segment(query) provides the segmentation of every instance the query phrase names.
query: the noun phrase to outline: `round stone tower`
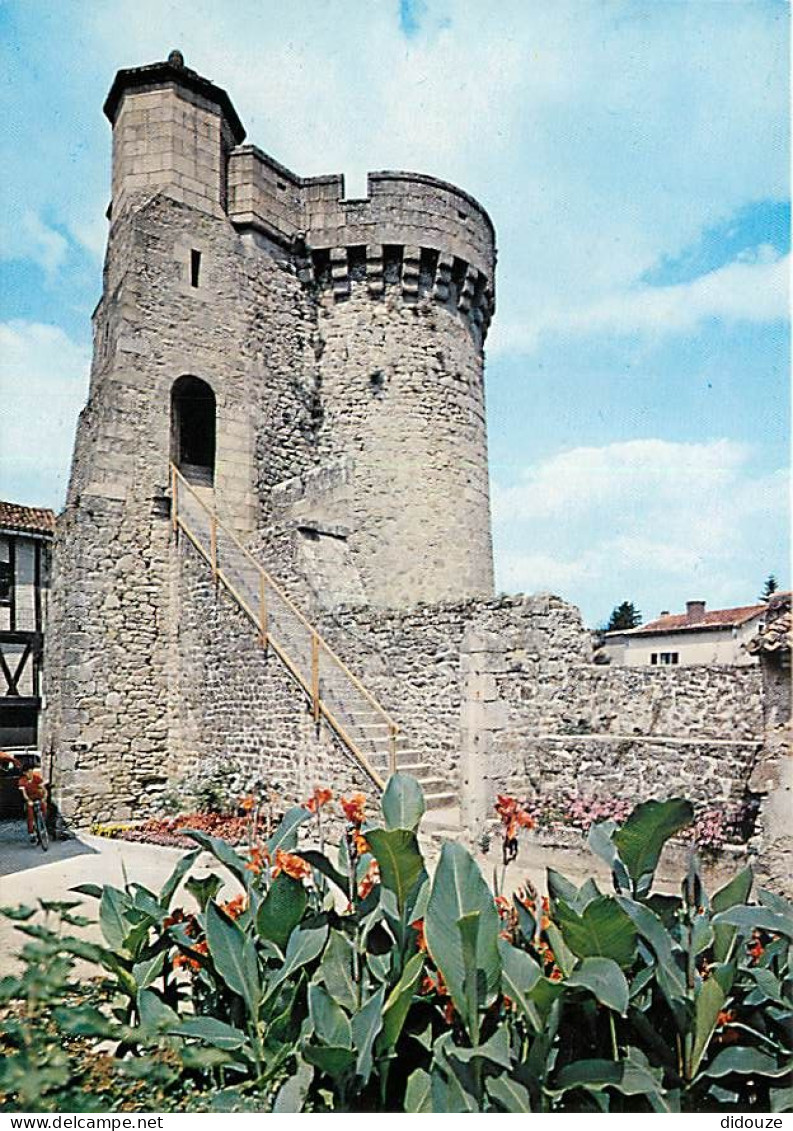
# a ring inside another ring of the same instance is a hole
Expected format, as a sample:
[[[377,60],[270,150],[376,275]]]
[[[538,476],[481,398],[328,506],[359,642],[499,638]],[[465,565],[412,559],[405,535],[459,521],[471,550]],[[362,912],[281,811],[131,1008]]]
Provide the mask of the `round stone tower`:
[[[483,373],[483,343],[493,309],[494,233],[489,217],[474,199],[450,185],[418,174],[370,173],[368,199],[343,201],[340,181],[328,180],[309,188],[306,203],[306,239],[311,250],[318,293],[319,374],[324,420],[320,444],[327,452],[353,461],[353,483],[350,545],[370,603],[396,607],[493,593],[493,577]]]

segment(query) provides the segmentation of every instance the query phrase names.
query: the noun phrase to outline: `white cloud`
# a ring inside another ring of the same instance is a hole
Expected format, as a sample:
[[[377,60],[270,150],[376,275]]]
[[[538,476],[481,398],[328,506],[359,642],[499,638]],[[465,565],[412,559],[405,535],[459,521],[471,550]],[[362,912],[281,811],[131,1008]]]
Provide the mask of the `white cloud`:
[[[52,279],[65,260],[68,250],[68,241],[63,235],[43,221],[40,216],[31,210],[23,212],[20,226],[15,239],[6,245],[5,258],[28,258],[42,267],[48,279]]]
[[[542,319],[534,318],[528,325],[495,323],[493,340],[488,343],[492,353],[534,349],[542,334],[549,331],[589,334],[646,335],[660,336],[693,332],[706,320],[715,319],[730,322],[768,323],[787,319],[789,315],[790,256],[781,256],[765,244],[720,268],[680,284],[663,286],[637,285],[608,295],[592,303],[546,311]]]
[[[58,326],[22,321],[0,322],[0,399],[3,405],[0,420],[0,496],[16,502],[59,507],[63,502],[77,417],[86,399],[90,361],[90,348],[74,342]]]
[[[603,592],[612,591],[614,604],[624,599],[657,602],[659,592],[665,607],[676,608],[693,596],[703,595],[711,605],[752,602],[762,579],[755,576],[757,559],[768,561],[766,572],[781,570],[787,559],[783,538],[787,498],[787,474],[783,471],[763,476],[752,471],[752,449],[727,439],[696,444],[647,439],[560,452],[539,465],[527,467],[517,485],[493,487],[494,533],[500,567],[499,586],[528,593],[550,588],[581,605],[589,618],[605,617],[609,610],[600,607]]]

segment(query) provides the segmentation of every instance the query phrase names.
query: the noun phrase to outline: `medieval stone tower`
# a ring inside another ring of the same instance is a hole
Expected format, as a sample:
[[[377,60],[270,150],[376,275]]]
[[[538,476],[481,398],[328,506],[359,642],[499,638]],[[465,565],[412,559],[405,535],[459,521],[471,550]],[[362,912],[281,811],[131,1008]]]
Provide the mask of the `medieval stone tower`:
[[[89,399],[79,421],[66,509],[59,520],[48,662],[49,739],[57,758],[57,797],[66,817],[133,815],[210,742],[205,730],[228,686],[252,670],[253,660],[196,634],[233,622],[210,592],[176,533],[173,463],[200,503],[312,614],[345,604],[376,610],[491,596],[493,584],[483,379],[483,344],[494,307],[494,231],[486,211],[464,191],[429,177],[401,172],[370,173],[366,199],[345,199],[341,176],[299,177],[251,144],[226,92],[188,68],[175,51],[165,62],[118,72],[104,107],[113,129],[112,201],[103,290],[94,318],[94,354]],[[219,682],[203,662],[212,642],[227,669]],[[342,658],[354,667],[354,646]]]

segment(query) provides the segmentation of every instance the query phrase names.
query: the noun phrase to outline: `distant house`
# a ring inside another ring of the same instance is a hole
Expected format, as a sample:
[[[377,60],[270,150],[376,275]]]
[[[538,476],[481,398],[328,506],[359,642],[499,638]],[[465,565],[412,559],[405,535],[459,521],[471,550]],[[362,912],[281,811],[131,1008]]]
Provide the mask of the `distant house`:
[[[0,501],[0,749],[36,749],[38,742],[38,725],[41,706],[41,665],[50,567],[51,545],[54,536],[55,516],[51,510],[24,506]]]
[[[600,654],[611,662],[626,666],[685,666],[709,664],[752,665],[757,663],[757,658],[744,647],[753,637],[763,623],[767,610],[765,603],[726,609],[707,611],[705,601],[687,601],[685,614],[671,614],[664,612],[655,620],[632,629],[606,633]]]

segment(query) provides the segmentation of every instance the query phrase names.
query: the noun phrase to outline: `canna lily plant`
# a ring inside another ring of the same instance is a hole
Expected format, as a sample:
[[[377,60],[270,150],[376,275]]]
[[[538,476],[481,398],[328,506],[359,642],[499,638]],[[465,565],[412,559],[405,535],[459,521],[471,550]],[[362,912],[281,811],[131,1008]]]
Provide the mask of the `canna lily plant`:
[[[508,797],[497,799],[504,839],[499,889],[491,891],[474,857],[459,843],[446,842],[431,876],[417,839],[425,804],[419,784],[406,773],[391,777],[374,818],[361,795],[338,800],[345,830],[335,850],[324,843],[331,793],[318,787],[308,801],[287,811],[275,831],[243,853],[197,829],[191,834],[198,847],[183,858],[159,894],[138,886],[77,889],[96,900],[104,945],[89,944],[52,929],[49,944],[67,963],[77,956],[94,961],[105,975],[103,1008],[63,1010],[58,1022],[65,1031],[113,1041],[123,1063],[168,1055],[180,1064],[180,1080],[201,1093],[240,1098],[263,1110],[444,1112],[786,1110],[789,1104],[792,908],[762,888],[752,902],[753,878],[748,868],[709,898],[694,857],[678,895],[653,892],[655,870],[665,841],[692,825],[693,809],[684,799],[645,802],[621,824],[605,821],[590,829],[589,846],[610,865],[613,889],[605,892],[592,878],[579,887],[552,869],[545,898],[528,886],[507,894],[506,873],[529,815]],[[42,938],[31,908],[13,911],[21,931]],[[7,1054],[0,1068],[0,1095],[13,1076],[20,1049]],[[214,872],[200,880],[193,874],[200,851],[214,858]],[[183,887],[194,897],[195,910],[174,904]],[[22,990],[5,979],[0,986],[7,1001]]]

